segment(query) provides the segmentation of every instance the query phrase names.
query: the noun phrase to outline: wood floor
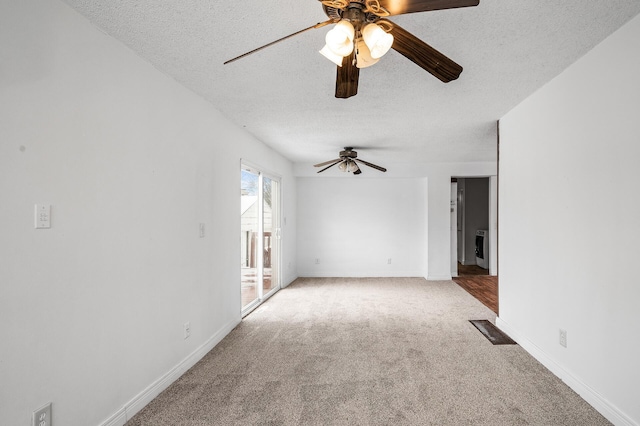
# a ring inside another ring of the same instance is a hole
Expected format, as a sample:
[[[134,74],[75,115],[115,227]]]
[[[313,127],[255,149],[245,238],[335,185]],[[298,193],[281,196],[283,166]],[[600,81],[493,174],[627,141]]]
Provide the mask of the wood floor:
[[[481,302],[490,309],[497,314],[499,313],[498,298],[498,277],[488,275],[488,271],[477,266],[473,265],[464,265],[458,264],[458,270],[459,276],[452,279],[456,283]]]

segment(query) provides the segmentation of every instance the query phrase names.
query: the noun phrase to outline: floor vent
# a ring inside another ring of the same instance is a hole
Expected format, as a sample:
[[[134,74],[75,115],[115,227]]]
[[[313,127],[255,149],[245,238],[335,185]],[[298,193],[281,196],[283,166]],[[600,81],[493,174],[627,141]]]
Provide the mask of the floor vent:
[[[517,344],[512,339],[496,327],[494,324],[487,320],[469,320],[490,342],[494,345]]]

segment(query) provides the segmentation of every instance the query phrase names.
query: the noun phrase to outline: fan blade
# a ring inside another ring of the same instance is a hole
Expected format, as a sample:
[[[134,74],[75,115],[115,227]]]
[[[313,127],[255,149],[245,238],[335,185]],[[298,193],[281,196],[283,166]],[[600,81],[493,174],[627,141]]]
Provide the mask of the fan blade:
[[[379,5],[393,15],[438,10],[476,6],[479,4],[479,0],[379,0]]]
[[[335,98],[348,98],[357,94],[359,75],[359,69],[355,65],[355,50],[348,56],[343,58],[342,66],[337,67]]]
[[[224,65],[235,61],[249,55],[280,42],[297,35],[312,29],[320,28],[324,26],[328,25],[334,22],[332,19],[322,22],[301,30],[286,36],[243,54],[231,59],[224,62]]]
[[[356,163],[354,161],[355,167],[356,165],[356,169],[353,173],[354,175],[358,175],[362,173],[362,172]]]
[[[318,171],[317,173],[320,173],[326,170],[331,167],[335,166],[337,164],[342,162],[343,160],[341,159],[339,160],[338,160],[332,164]]]
[[[385,172],[388,170],[382,167],[368,162],[363,160],[357,159],[353,159],[356,161],[373,168],[383,172]]]
[[[342,159],[335,159],[333,160],[332,160],[320,163],[319,164],[315,164],[314,167],[321,167],[331,163],[336,162],[342,161]]]
[[[461,66],[441,53],[396,24],[384,19],[382,21],[392,26],[390,32],[394,38],[392,48],[445,83],[449,82],[458,78],[463,69]]]

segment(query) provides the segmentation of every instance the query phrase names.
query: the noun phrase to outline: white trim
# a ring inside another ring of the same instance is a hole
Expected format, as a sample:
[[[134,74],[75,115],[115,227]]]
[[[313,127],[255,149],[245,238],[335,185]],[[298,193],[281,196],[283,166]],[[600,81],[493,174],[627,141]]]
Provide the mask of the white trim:
[[[163,391],[167,388],[208,353],[228,334],[240,323],[240,320],[233,320],[223,327],[198,348],[170,370],[129,401],[115,413],[99,426],[122,426]]]
[[[101,426],[123,426],[126,422],[127,421],[126,416],[126,408],[122,407],[108,419],[101,424]]]
[[[411,278],[416,277],[424,277],[424,273],[421,271],[416,271],[410,272],[399,271],[388,273],[382,273],[374,271],[366,273],[351,273],[347,271],[326,271],[321,272],[308,270],[310,271],[303,271],[298,274],[298,277],[311,278],[386,278],[409,277]],[[287,284],[288,285],[296,279]]]
[[[588,403],[604,416],[608,420],[616,425],[623,426],[639,426],[633,420],[622,412],[605,398],[581,380],[573,375],[556,362],[546,353],[531,341],[525,338],[513,328],[509,324],[497,317],[496,320],[496,326],[503,331],[519,344],[521,347],[558,377],[583,398]]]
[[[451,275],[443,275],[437,276],[439,275],[434,276],[430,275],[425,278],[429,281],[448,281],[452,280],[452,279]]]

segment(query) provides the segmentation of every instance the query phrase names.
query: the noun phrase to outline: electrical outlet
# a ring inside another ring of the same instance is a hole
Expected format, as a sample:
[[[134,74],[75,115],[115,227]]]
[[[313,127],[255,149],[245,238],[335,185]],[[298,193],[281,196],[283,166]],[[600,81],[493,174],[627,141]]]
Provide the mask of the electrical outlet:
[[[48,404],[33,412],[32,422],[32,426],[52,426],[52,421],[51,417],[52,409],[52,403],[48,403]]]
[[[319,264],[320,262],[320,261],[317,257],[315,260],[315,264]]]
[[[189,321],[184,323],[184,339],[186,339],[190,337],[190,323]]]
[[[35,229],[42,229],[51,228],[51,205],[47,204],[35,204]]]
[[[562,329],[560,329],[559,332],[559,341],[560,345],[566,348],[567,346],[567,331]]]
[[[390,264],[392,264],[392,260],[393,259],[389,258],[387,263]]]
[[[205,223],[199,223],[199,236],[200,238],[204,238],[205,236]]]

